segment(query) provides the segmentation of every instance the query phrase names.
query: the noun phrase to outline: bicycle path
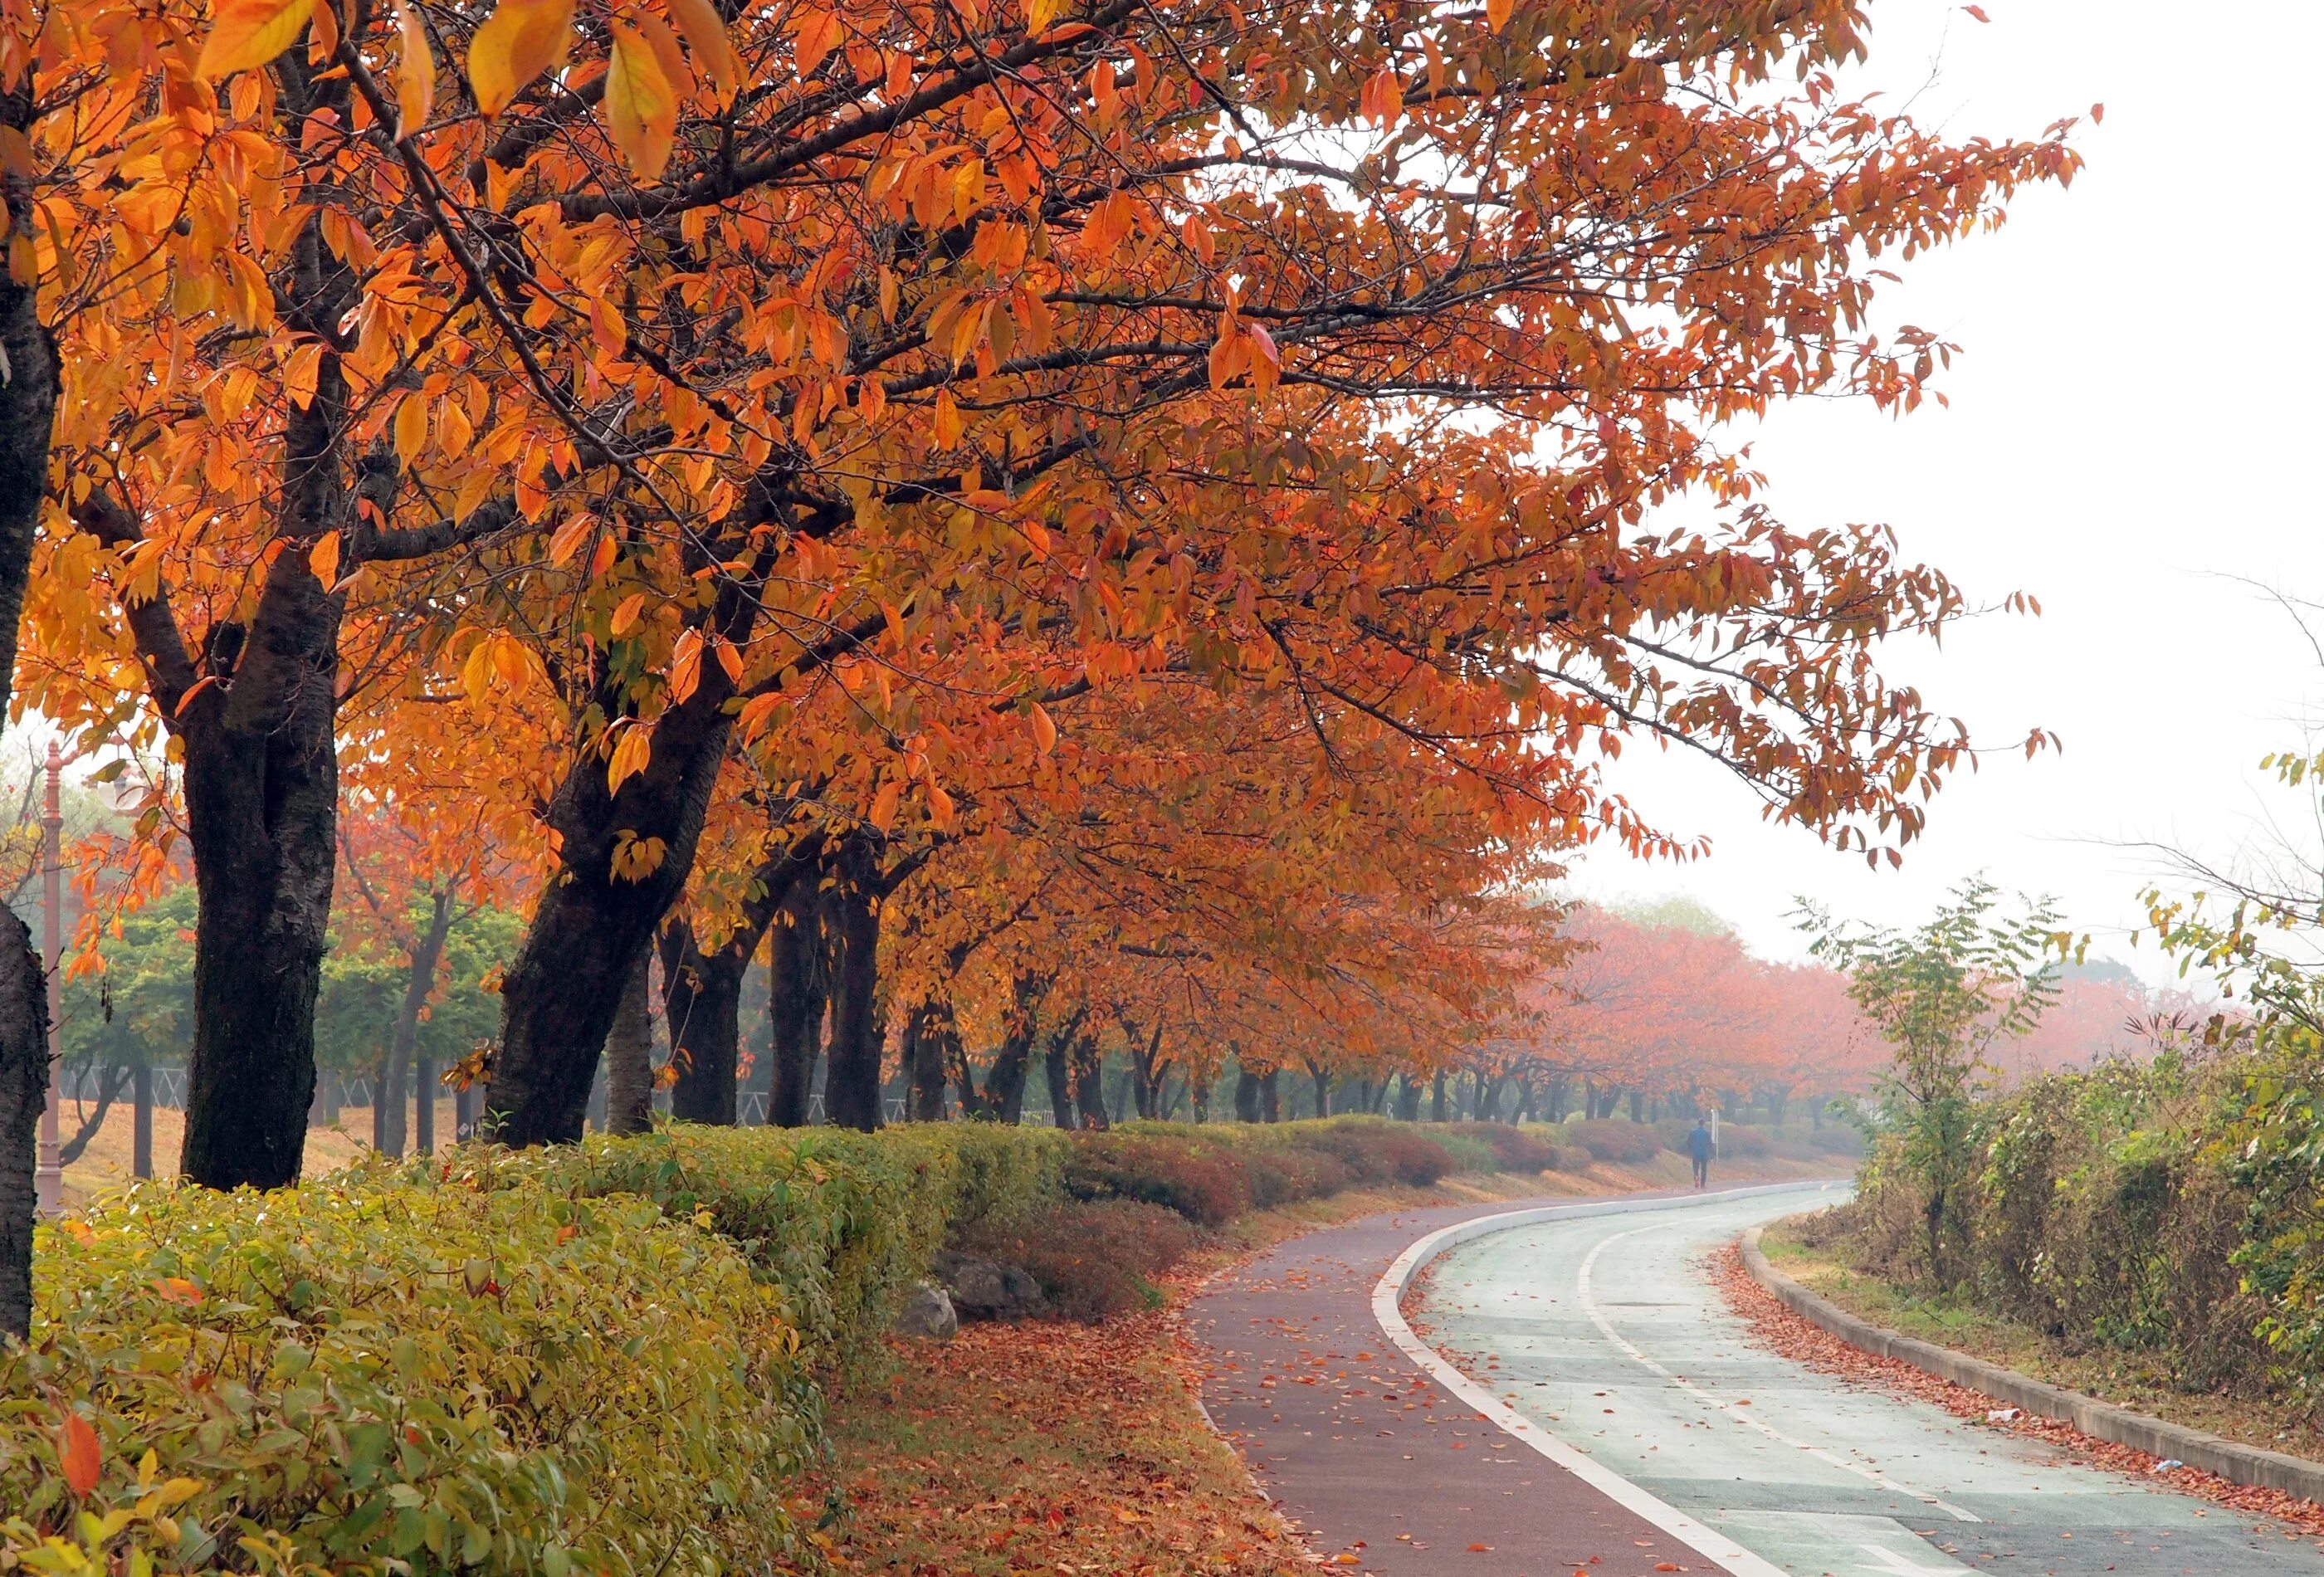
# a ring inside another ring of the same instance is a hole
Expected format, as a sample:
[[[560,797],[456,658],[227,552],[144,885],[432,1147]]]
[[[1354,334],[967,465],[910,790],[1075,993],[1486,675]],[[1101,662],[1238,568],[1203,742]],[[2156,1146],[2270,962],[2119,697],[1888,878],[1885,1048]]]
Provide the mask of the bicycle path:
[[[1969,1570],[2045,1577],[2223,1572],[2324,1577],[2324,1551],[2232,1511],[2063,1457],[2037,1442],[1978,1427],[1927,1405],[1806,1370],[1756,1347],[1718,1296],[1702,1261],[1748,1225],[1796,1212],[1814,1199],[1814,1186],[1748,1197],[1678,1197],[1646,1212],[1555,1221],[1491,1233],[1448,1250],[1410,1305],[1416,1325],[1523,1420],[1636,1489],[1626,1499],[1711,1528],[1748,1553],[1722,1567],[1654,1521],[1582,1481],[1464,1403],[1398,1352],[1372,1314],[1373,1288],[1396,1256],[1430,1231],[1517,1205],[1396,1213],[1293,1240],[1216,1285],[1189,1308],[1189,1325],[1206,1360],[1203,1399],[1282,1512],[1338,1570],[1391,1577],[1569,1577],[1749,1569],[1796,1577],[1945,1577]]]

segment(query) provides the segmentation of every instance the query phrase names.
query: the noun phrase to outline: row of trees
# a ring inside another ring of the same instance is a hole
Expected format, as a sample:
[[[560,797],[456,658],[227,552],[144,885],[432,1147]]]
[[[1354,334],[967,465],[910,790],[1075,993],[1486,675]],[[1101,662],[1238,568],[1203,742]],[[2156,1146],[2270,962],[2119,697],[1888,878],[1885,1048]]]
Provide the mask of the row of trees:
[[[1829,71],[1865,47],[1851,0],[1302,4],[671,0],[6,0],[0,15],[10,271],[0,294],[0,636],[17,655],[15,697],[145,788],[117,872],[124,902],[189,861],[197,898],[185,1174],[202,1184],[280,1185],[298,1176],[346,816],[408,829],[413,890],[505,884],[527,916],[479,1077],[490,1120],[514,1143],[571,1139],[650,947],[672,982],[682,1114],[718,1121],[732,1108],[733,982],[763,936],[776,962],[779,1083],[825,1007],[834,1115],[874,1123],[881,1002],[899,1016],[924,1093],[943,1073],[973,1111],[1010,1107],[1035,1025],[1101,1030],[1192,1060],[1259,1044],[1425,1067],[1486,1038],[1554,928],[1511,898],[1588,837],[1674,852],[1599,776],[1626,738],[1648,736],[1720,759],[1778,816],[1869,858],[1894,857],[1970,742],[1873,660],[1882,638],[1941,628],[1962,597],[1875,527],[1796,530],[1766,514],[1722,427],[1804,393],[1913,409],[1950,346],[1873,319],[1886,263],[1998,222],[2013,191],[2074,172],[2065,122],[2030,140],[1955,142],[1839,96]],[[38,970],[9,948],[0,1139],[13,1157],[37,1087]],[[1683,493],[1714,507],[1715,526],[1666,530],[1653,511]]]

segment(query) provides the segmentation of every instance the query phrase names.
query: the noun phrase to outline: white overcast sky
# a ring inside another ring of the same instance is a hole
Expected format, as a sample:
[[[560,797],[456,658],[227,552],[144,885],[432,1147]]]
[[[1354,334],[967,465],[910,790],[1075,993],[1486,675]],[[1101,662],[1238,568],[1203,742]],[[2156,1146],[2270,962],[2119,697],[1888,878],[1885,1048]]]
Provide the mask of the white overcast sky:
[[[1935,329],[1965,349],[1942,385],[1951,402],[1894,422],[1850,404],[1806,404],[1774,417],[1753,442],[1776,513],[1797,527],[1873,520],[1895,526],[1908,554],[1947,569],[1979,602],[2022,587],[2041,598],[2041,619],[1991,616],[1955,629],[1942,648],[1892,647],[1885,664],[1995,744],[2042,725],[2062,736],[2063,753],[1992,761],[1941,794],[1903,871],[1874,874],[1798,829],[1764,825],[1748,794],[1712,768],[1636,750],[1610,771],[1614,786],[1674,830],[1711,836],[1715,852],[1698,864],[1639,866],[1609,849],[1576,864],[1575,890],[1589,896],[1694,894],[1727,917],[1762,954],[1800,954],[1785,913],[1801,893],[1866,919],[1909,923],[1956,881],[1980,869],[2006,886],[2054,893],[2100,952],[2165,978],[2151,943],[2128,946],[2154,859],[2110,844],[2152,838],[2230,857],[2265,816],[2300,825],[2303,805],[2256,768],[2269,750],[2300,743],[2324,675],[2298,627],[2236,576],[2324,601],[2324,535],[2315,479],[2324,345],[2319,167],[2309,78],[2324,41],[2324,7],[2301,0],[2223,5],[2201,15],[2149,0],[1987,0],[1989,26],[1935,0],[1870,0],[1872,57],[1863,75],[1953,135],[2026,135],[2103,101],[2105,122],[2080,134],[2089,165],[2070,189],[2022,195],[2006,227],[1912,264],[1882,316]]]

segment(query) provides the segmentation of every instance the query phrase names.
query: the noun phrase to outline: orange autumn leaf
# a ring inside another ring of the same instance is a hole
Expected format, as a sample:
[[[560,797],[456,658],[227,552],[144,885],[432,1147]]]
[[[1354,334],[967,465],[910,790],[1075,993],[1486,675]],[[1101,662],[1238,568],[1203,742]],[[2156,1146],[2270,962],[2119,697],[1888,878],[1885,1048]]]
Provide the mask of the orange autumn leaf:
[[[263,67],[290,48],[308,22],[316,0],[220,0],[196,66],[197,76],[214,78]]]
[[[604,103],[610,132],[632,169],[645,180],[658,180],[669,161],[678,112],[677,93],[652,46],[637,30],[616,23],[612,30],[613,42]]]
[[[468,75],[478,109],[487,116],[498,115],[536,78],[564,60],[573,38],[574,0],[503,0],[475,32],[468,55]]]
[[[409,4],[399,4],[395,11],[400,50],[393,77],[399,113],[398,137],[410,137],[425,125],[431,111],[434,88],[434,63],[425,29]]]
[[[86,1499],[97,1486],[101,1467],[101,1447],[94,1429],[81,1415],[68,1406],[60,1409],[60,1424],[58,1447],[60,1464],[67,1483],[76,1496]]]

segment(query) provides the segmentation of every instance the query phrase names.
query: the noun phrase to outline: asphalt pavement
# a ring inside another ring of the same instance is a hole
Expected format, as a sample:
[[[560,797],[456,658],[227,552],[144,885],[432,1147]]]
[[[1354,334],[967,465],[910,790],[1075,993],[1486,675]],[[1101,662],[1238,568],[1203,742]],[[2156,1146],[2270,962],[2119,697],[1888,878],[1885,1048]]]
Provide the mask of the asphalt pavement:
[[[2115,1573],[2324,1574],[2324,1554],[2315,1544],[2216,1505],[2065,1456],[2039,1442],[1980,1425],[1911,1398],[1806,1369],[1756,1346],[1714,1288],[1708,1260],[1746,1227],[1798,1212],[1818,1196],[1812,1185],[1795,1192],[1675,1204],[1646,1213],[1551,1222],[1491,1233],[1452,1249],[1437,1260],[1410,1313],[1424,1336],[1536,1429],[1637,1489],[1640,1503],[1673,1509],[1791,1577],[1939,1577],[1972,1571],[2062,1577]],[[1507,1429],[1476,1441],[1473,1503],[1497,1483],[1533,1495],[1556,1466]],[[1720,1571],[1697,1550],[1664,1551],[1653,1570]],[[1502,1566],[1487,1556],[1476,1570],[1552,1570]],[[1765,1572],[1747,1558],[1725,1567]]]

